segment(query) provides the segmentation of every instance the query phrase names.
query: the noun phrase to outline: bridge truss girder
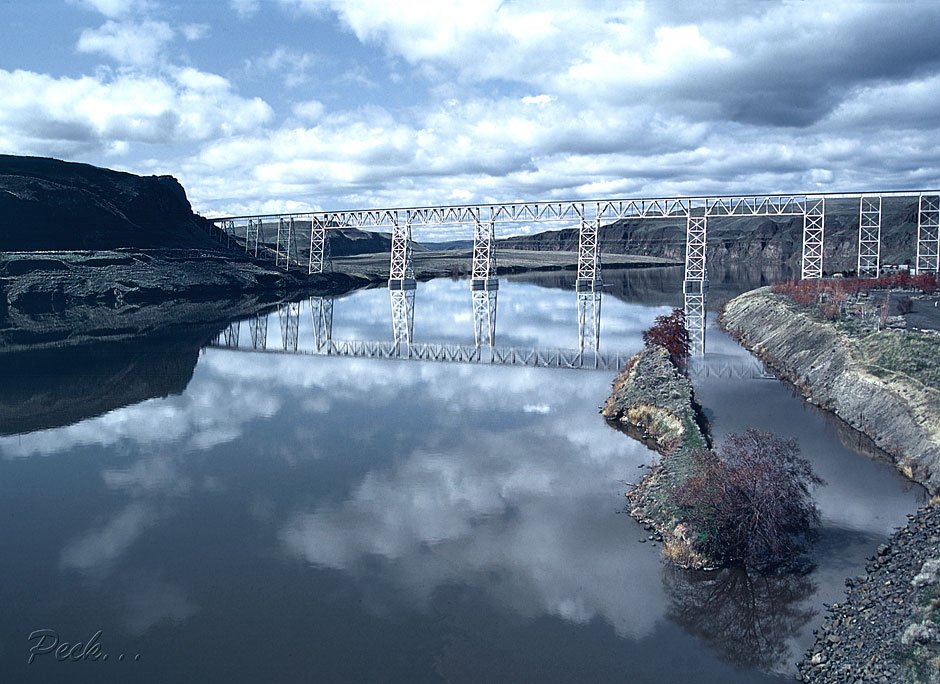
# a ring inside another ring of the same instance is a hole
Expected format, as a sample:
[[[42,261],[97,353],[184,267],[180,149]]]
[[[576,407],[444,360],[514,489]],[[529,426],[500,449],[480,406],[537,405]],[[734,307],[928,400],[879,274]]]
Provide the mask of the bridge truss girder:
[[[803,217],[803,245],[801,269],[801,279],[820,279],[823,275],[824,225],[825,223],[825,198],[812,197],[806,199]]]
[[[940,273],[940,195],[927,195],[923,194],[919,196],[918,209],[918,227],[916,261],[915,265],[917,274],[928,272]]]
[[[880,274],[880,252],[882,200],[881,196],[866,197],[864,196],[859,199],[859,245],[857,269],[858,277],[878,278]]]

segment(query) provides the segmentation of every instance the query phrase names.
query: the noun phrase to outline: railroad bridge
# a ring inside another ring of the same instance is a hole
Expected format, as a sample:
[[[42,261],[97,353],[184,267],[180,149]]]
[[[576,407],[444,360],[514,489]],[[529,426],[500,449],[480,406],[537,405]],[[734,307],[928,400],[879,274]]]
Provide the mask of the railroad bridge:
[[[556,223],[579,226],[579,239],[576,289],[578,298],[581,340],[587,334],[596,351],[598,344],[602,278],[598,235],[604,223],[625,219],[686,219],[684,303],[693,351],[704,353],[705,307],[707,288],[706,242],[709,222],[727,217],[803,217],[801,278],[808,279],[822,278],[827,200],[857,201],[859,221],[857,271],[860,277],[878,277],[881,269],[882,203],[887,198],[908,198],[917,203],[917,236],[914,263],[916,273],[940,272],[940,190],[910,191],[749,195],[506,203],[289,213],[222,217],[213,219],[220,239],[257,257],[271,258],[279,269],[305,268],[309,274],[326,271],[330,262],[328,234],[331,229],[347,228],[376,229],[391,233],[389,281],[393,314],[403,319],[415,286],[412,252],[412,228],[431,226],[473,226],[471,289],[474,293],[494,292],[499,288],[496,273],[496,225]]]

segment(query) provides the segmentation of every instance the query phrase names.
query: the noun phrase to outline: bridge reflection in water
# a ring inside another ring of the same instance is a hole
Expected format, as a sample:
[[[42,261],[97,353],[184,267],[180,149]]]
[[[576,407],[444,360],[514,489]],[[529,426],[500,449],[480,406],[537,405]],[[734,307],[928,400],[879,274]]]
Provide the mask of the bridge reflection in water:
[[[268,344],[268,314],[260,314],[246,320],[234,322],[220,333],[211,347],[233,349],[245,352],[408,360],[594,370],[619,370],[637,350],[600,351],[600,323],[602,292],[598,290],[577,291],[578,348],[557,348],[502,346],[497,344],[496,329],[498,289],[493,287],[470,290],[474,337],[473,344],[417,342],[414,338],[416,287],[393,287],[388,290],[390,306],[391,340],[333,339],[334,297],[312,297],[308,299],[313,338],[311,347],[300,347],[302,302],[289,302],[278,307],[277,314],[281,343],[275,347]],[[750,357],[716,354],[705,355],[705,306],[706,294],[704,290],[692,293],[685,291],[687,310],[697,313],[687,320],[693,348],[688,370],[691,375],[699,377],[772,378],[757,360]],[[695,298],[695,306],[687,307],[690,294]],[[245,338],[240,329],[247,324],[249,335]]]

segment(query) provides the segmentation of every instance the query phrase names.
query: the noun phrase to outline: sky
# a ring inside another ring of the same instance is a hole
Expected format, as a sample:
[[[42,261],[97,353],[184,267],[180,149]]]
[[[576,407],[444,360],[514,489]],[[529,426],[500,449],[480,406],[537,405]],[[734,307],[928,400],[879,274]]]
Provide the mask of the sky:
[[[545,0],[0,0],[0,153],[49,156],[143,174],[170,174],[181,180],[196,211],[206,216],[517,201],[940,188],[940,2],[725,1],[658,2]]]

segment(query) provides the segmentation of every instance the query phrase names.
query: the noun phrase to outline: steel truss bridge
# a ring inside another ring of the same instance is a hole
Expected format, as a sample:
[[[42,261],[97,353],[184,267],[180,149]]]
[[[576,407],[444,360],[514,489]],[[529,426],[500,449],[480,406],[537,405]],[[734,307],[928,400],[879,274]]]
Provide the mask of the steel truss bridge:
[[[391,233],[389,290],[406,292],[415,288],[412,254],[412,228],[418,226],[473,226],[471,285],[473,291],[496,291],[496,225],[559,222],[579,225],[577,292],[581,324],[591,328],[596,351],[602,279],[598,236],[603,222],[627,219],[686,219],[684,306],[694,353],[704,354],[705,304],[708,283],[706,253],[708,221],[739,216],[803,216],[801,278],[822,278],[826,200],[858,200],[859,228],[857,264],[859,277],[879,277],[880,271],[882,203],[885,198],[909,198],[918,202],[915,272],[940,272],[940,190],[916,191],[719,196],[547,202],[528,202],[232,216],[213,219],[219,239],[257,257],[271,258],[279,269],[306,268],[308,273],[321,273],[330,267],[328,232],[332,229],[353,228],[385,230]],[[266,236],[274,237],[273,248]]]
[[[391,340],[334,340],[332,336],[334,301],[332,297],[311,297],[309,301],[313,346],[305,348],[300,346],[301,302],[283,303],[277,310],[279,333],[272,345],[268,334],[269,317],[265,314],[234,322],[222,331],[210,347],[231,349],[243,352],[446,362],[545,368],[587,369],[619,371],[634,353],[624,351],[601,353],[594,345],[593,327],[585,326],[580,320],[585,314],[579,310],[579,345],[577,349],[554,349],[510,347],[495,345],[497,293],[494,289],[473,291],[474,344],[416,343],[413,339],[414,307],[415,290],[391,290]],[[692,358],[688,370],[691,375],[698,377],[773,378],[756,359],[715,356],[710,358]],[[247,326],[248,338],[241,333]]]

